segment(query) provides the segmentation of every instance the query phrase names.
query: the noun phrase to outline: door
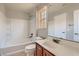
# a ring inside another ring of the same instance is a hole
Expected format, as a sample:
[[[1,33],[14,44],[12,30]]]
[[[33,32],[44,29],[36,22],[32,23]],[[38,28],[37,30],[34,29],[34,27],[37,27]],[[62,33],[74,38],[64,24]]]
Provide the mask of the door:
[[[75,10],[77,11],[74,11],[74,39],[75,41],[79,41],[79,10]]]
[[[64,13],[59,15],[58,15],[54,17],[55,29],[55,36],[58,37],[65,38],[66,40],[66,13]]]

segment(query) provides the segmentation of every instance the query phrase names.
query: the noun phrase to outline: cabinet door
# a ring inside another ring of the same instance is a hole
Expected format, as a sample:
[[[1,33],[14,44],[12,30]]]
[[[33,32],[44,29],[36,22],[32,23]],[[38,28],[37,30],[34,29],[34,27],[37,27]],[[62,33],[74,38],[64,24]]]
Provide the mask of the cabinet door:
[[[36,56],[42,56],[43,52],[43,50],[41,49],[43,49],[40,45],[36,44]]]
[[[64,13],[59,15],[58,15],[54,17],[55,29],[55,36],[58,37],[65,38],[66,40],[66,13]]]
[[[44,49],[43,49],[43,56],[55,56],[46,50]]]
[[[74,12],[74,39],[75,41],[79,41],[79,10],[75,11]]]

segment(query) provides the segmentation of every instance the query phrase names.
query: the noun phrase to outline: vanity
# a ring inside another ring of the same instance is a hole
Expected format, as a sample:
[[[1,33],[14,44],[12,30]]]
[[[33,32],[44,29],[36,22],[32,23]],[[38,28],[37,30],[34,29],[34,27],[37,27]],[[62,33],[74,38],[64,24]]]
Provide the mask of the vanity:
[[[35,56],[56,56],[54,54],[50,52],[42,46],[40,44],[36,43],[36,52]]]
[[[35,56],[79,56],[79,46],[78,48],[79,44],[77,43],[71,42],[69,41],[61,40],[60,43],[57,43],[50,40],[44,39],[45,40],[40,40],[36,41],[36,47],[35,52]]]
[[[54,11],[50,11],[52,12],[48,13],[49,17],[47,18],[44,17],[44,16],[45,15],[44,12],[42,13],[38,13],[38,15],[43,14],[44,14],[44,15],[37,18],[41,18],[39,19],[37,19],[37,20],[37,24],[39,24],[39,26],[37,26],[37,31],[38,35],[36,36],[42,37],[46,37],[50,36],[54,37],[61,38],[60,41],[60,43],[58,44],[54,42],[49,39],[45,40],[36,41],[36,47],[35,56],[79,56],[79,20],[78,22],[79,18],[78,15],[79,17],[79,8],[78,10],[76,9],[71,9],[77,6],[71,6],[73,7],[69,6],[70,7],[65,7],[65,9],[63,8],[60,9],[62,10],[60,13],[60,10]],[[52,7],[47,9],[49,10],[48,11],[52,10],[50,9],[53,8],[54,7],[50,6],[48,7]],[[39,22],[38,20],[40,20],[43,22]],[[43,25],[40,24],[45,24]],[[44,21],[43,19],[44,18]]]

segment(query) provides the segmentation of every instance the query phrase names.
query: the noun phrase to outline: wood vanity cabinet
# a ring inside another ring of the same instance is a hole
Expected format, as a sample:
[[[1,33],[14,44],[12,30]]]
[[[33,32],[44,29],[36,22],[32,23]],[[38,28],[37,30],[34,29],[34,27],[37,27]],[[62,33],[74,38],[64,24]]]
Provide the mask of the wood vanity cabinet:
[[[36,47],[35,56],[56,56],[50,52],[43,47],[37,43],[36,42]]]
[[[54,56],[54,55],[45,49],[43,49],[43,56]]]
[[[36,49],[35,53],[36,51],[36,56],[42,56],[43,54],[43,48],[38,44],[36,44]]]

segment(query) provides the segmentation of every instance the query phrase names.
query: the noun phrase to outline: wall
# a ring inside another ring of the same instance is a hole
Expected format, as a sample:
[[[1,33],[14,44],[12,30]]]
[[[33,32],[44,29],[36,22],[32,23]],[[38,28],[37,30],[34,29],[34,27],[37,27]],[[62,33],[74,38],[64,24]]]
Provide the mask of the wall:
[[[33,33],[35,37],[36,35],[36,19],[34,14],[30,19],[29,24],[30,26],[29,31],[30,29],[29,34],[29,36],[32,32]]]
[[[74,40],[73,37],[73,29],[74,31],[73,26],[71,27],[68,26],[71,24],[73,25],[73,11],[79,9],[78,5],[79,7],[79,4],[72,4],[72,5],[65,7],[55,12],[52,12],[48,15],[50,15],[48,19],[50,20],[48,21],[49,23],[52,22],[52,23],[48,25],[53,25],[53,21],[52,21],[54,16],[64,13],[64,12],[67,13],[67,18],[66,29],[67,31],[66,38],[70,40]],[[49,34],[51,31],[53,32],[51,34],[53,35],[54,31],[53,31],[54,27],[50,26],[53,28],[51,28],[52,30],[50,31],[49,29]]]
[[[47,38],[48,34],[48,29],[46,28],[42,28],[37,30],[37,35],[40,37],[44,39]]]
[[[0,46],[1,48],[4,44],[6,37],[6,32],[5,34],[6,30],[6,18],[5,13],[5,9],[3,5],[4,4],[0,4]]]
[[[32,32],[33,33],[35,37],[38,33],[38,36],[43,37],[47,37],[47,28],[43,29],[40,29],[36,30],[36,19],[35,15],[32,15],[29,22],[30,27],[29,30],[29,36]]]
[[[6,23],[7,27],[7,37],[5,43],[5,44],[2,48],[10,47],[19,45],[24,44],[26,44],[28,39],[26,38],[28,35],[28,19],[29,19],[27,14],[26,16],[23,12],[15,11],[10,11],[8,12],[7,10],[6,16],[7,14],[7,19]]]
[[[29,24],[28,26],[29,22],[29,16],[23,12],[17,11],[11,11],[5,8],[4,4],[0,4],[0,55],[1,55],[5,52],[6,53],[7,52],[8,54],[7,49],[9,52],[8,48],[12,47],[17,46],[17,47],[21,45],[22,47],[22,45],[25,46],[25,44],[27,44],[29,40],[28,39],[27,37],[29,33],[28,29],[29,31]],[[14,51],[16,49],[17,50],[22,49],[20,46],[19,49],[15,48],[14,47]],[[12,50],[13,51],[11,48],[10,51]],[[24,47],[22,48],[24,49]]]
[[[26,14],[22,12],[18,11],[12,11],[5,9],[4,5],[2,4],[0,4],[0,53],[1,55],[5,55],[6,53],[10,53],[16,50],[17,51],[21,49],[24,49],[24,46],[28,43],[29,39],[27,37],[29,34],[29,16]],[[14,49],[11,48],[15,47],[14,48]]]
[[[48,21],[48,35],[50,35],[54,36],[54,30],[55,32],[54,25],[55,27],[54,23],[54,19],[52,17],[52,20]]]
[[[5,12],[5,8],[3,4],[0,4],[0,49],[3,45],[4,47],[4,45],[6,38],[6,17]],[[0,56],[1,54],[1,48],[0,50]]]

